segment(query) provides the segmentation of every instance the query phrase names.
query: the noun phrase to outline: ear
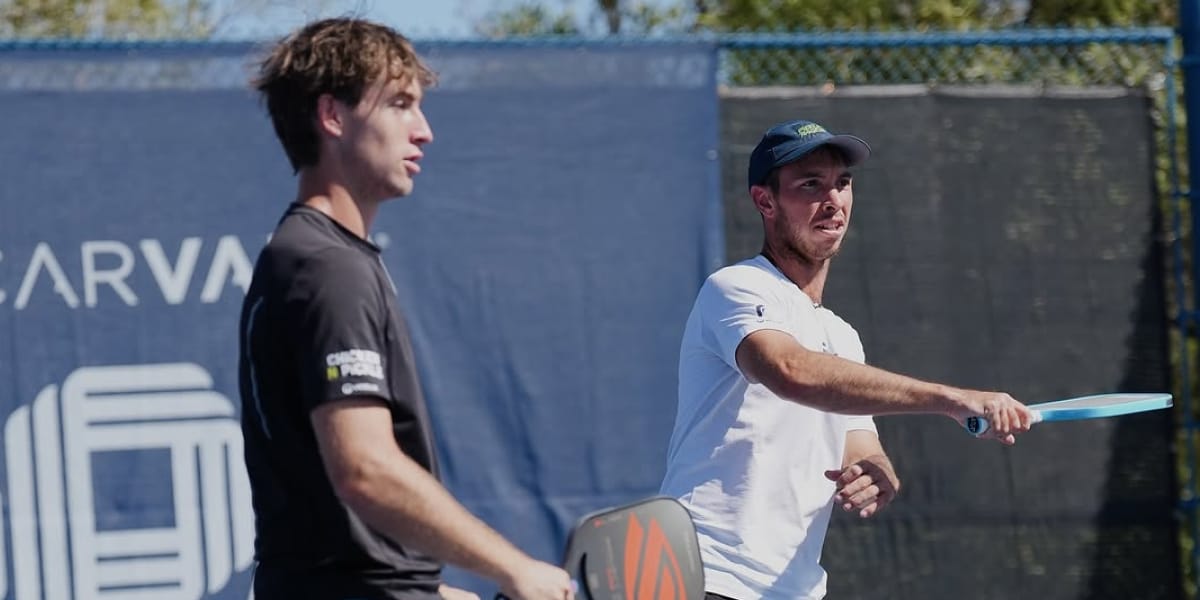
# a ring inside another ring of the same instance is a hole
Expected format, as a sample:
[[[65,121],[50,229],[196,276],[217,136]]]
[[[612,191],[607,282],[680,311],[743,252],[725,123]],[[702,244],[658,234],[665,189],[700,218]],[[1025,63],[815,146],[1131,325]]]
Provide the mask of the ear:
[[[751,198],[755,207],[765,219],[773,216],[775,211],[775,203],[773,195],[771,191],[767,186],[759,185],[755,185],[750,188]]]
[[[330,94],[326,93],[321,95],[317,98],[316,113],[316,117],[318,132],[325,133],[335,137],[341,137],[343,130],[343,119],[341,111],[345,107]]]

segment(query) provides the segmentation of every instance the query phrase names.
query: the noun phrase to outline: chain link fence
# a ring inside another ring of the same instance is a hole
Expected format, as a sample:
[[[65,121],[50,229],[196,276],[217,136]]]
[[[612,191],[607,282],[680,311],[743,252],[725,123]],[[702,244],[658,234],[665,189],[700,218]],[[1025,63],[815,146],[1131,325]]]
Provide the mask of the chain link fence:
[[[1152,86],[1161,89],[1168,64],[1173,33],[1167,28],[1148,29],[1080,30],[1041,30],[1004,32],[918,33],[735,34],[722,37],[724,81],[737,86],[786,85],[931,84],[1034,84],[1079,86],[1096,85]]]

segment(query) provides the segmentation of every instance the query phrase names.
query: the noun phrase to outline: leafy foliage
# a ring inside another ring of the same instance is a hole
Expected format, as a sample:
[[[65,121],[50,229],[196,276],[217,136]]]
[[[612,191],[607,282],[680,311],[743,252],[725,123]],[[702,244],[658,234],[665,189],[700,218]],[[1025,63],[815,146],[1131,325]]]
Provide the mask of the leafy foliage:
[[[211,34],[218,20],[212,0],[5,0],[0,3],[0,32],[8,36],[25,38],[150,37],[203,38]]]
[[[517,7],[488,14],[477,28],[491,38],[512,35],[576,35],[592,33],[640,35],[708,30],[719,32],[750,31],[758,32],[803,30],[888,31],[959,30],[1004,27],[1018,25],[1064,27],[1168,25],[1176,21],[1177,0],[853,0],[682,0],[653,2],[642,0],[596,0],[592,14],[576,16],[568,6],[555,10],[542,0],[527,0]]]

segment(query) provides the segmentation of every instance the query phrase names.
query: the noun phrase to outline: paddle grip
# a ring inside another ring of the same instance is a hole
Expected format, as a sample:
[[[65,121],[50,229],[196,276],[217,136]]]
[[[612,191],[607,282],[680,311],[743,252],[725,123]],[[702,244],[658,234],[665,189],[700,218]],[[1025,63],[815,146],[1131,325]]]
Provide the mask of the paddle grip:
[[[965,427],[968,432],[975,437],[980,437],[990,429],[990,423],[985,417],[967,417]],[[1031,423],[1036,423],[1041,422],[1042,416],[1040,412],[1036,410],[1032,410],[1033,419]]]

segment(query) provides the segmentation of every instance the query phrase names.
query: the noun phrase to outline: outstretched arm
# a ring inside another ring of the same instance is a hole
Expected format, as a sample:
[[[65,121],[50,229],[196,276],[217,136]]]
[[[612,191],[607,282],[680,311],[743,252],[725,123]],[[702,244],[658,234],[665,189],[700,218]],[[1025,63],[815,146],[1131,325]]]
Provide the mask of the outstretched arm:
[[[312,411],[311,418],[327,474],[339,498],[357,515],[371,526],[394,540],[480,574],[498,583],[508,597],[523,600],[568,600],[571,596],[569,575],[561,569],[529,557],[463,507],[431,474],[405,454],[395,442],[388,409],[381,401],[371,398],[351,398],[321,405]]]
[[[946,415],[965,425],[967,417],[978,416],[987,418],[993,427],[984,437],[994,438],[1008,444],[1015,442],[1014,434],[1027,431],[1033,422],[1030,410],[1007,394],[963,389],[927,382],[804,348],[789,334],[774,329],[762,329],[747,335],[736,348],[736,360],[739,368],[749,381],[762,384],[780,397],[828,412],[844,414],[873,415],[919,413],[930,413]]]

